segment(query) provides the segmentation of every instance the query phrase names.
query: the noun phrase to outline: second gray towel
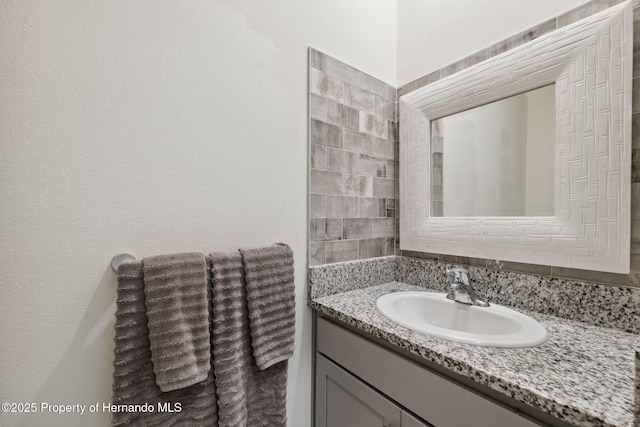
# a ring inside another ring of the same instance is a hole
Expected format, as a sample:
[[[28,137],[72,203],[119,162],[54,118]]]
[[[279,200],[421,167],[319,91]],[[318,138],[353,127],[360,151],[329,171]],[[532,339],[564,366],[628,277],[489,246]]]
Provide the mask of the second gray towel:
[[[157,384],[163,392],[181,389],[205,380],[209,372],[211,364],[208,303],[207,298],[207,273],[205,257],[202,253],[183,253],[150,257],[143,260],[145,302],[147,311],[150,346],[154,370]]]
[[[251,342],[242,257],[238,251],[230,251],[211,254],[213,299],[213,326],[212,330],[213,362],[218,405],[219,427],[285,427],[287,418],[286,414],[287,362],[280,363],[265,370],[261,370],[252,363],[251,352]]]

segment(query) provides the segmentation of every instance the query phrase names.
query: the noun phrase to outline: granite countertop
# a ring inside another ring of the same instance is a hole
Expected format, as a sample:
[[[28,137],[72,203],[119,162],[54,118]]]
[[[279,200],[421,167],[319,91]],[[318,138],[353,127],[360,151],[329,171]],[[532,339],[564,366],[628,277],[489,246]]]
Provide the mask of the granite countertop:
[[[373,335],[438,365],[574,425],[583,426],[632,426],[634,413],[635,348],[637,344],[637,336],[633,334],[523,310],[519,310],[538,320],[549,331],[549,341],[537,347],[517,349],[494,348],[462,344],[420,334],[398,325],[379,314],[375,307],[376,297],[394,290],[424,291],[428,289],[399,282],[389,283],[310,299],[309,307]]]

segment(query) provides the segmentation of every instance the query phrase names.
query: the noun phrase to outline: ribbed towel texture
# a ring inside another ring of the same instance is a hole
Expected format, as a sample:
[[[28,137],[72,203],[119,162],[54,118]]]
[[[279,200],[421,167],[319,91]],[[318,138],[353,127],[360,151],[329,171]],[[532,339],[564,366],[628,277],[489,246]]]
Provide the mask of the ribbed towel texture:
[[[185,253],[144,258],[143,265],[145,299],[152,358],[157,384],[163,392],[184,388],[206,379],[211,366],[210,354],[209,317],[207,295],[207,274],[205,256],[200,253]]]
[[[240,249],[243,258],[246,277],[247,298],[253,351],[257,366],[261,369],[265,369],[292,356],[294,347],[295,311],[293,255],[290,247],[285,244],[276,244],[268,247],[252,249]]]
[[[267,248],[215,253],[208,258],[196,253],[160,256],[122,264],[119,268],[115,330],[115,350],[112,405],[118,405],[119,410],[113,410],[112,426],[189,427],[285,427],[286,420],[287,359],[293,350],[294,318],[292,253],[287,245],[278,245]],[[151,411],[129,406],[147,404]],[[170,391],[162,391],[161,387],[172,387],[181,386]]]
[[[165,393],[161,391],[157,383],[152,363],[145,300],[142,261],[124,263],[119,267],[115,327],[115,350],[112,398],[112,405],[124,405],[122,410],[112,411],[112,426],[127,426],[166,427],[173,426],[196,427],[214,427],[218,425],[217,416],[216,393],[212,368],[204,381],[186,388]],[[142,405],[147,404],[154,410],[145,412],[127,405]],[[165,409],[171,409],[176,412],[169,412]]]
[[[284,427],[286,423],[286,391],[288,362],[285,360],[266,370],[259,369],[252,361],[251,338],[249,332],[249,323],[245,285],[245,268],[239,251],[215,253],[211,255],[212,267],[213,309],[213,361],[219,409],[218,415],[220,427],[246,426],[251,427]]]

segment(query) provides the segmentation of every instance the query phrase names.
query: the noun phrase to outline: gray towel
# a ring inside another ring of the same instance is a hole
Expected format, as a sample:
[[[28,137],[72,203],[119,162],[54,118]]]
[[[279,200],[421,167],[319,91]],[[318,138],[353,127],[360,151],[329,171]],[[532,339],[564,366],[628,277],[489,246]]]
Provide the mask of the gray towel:
[[[295,300],[293,254],[291,248],[285,244],[277,244],[267,247],[252,249],[241,249],[245,269],[248,305],[253,352],[257,366],[261,369],[265,369],[277,363],[288,359],[292,356],[294,349],[295,317]]]
[[[238,251],[215,253],[211,255],[212,268],[213,308],[213,325],[212,334],[213,362],[218,403],[219,427],[284,427],[286,423],[286,408],[287,362],[280,363],[266,370],[261,370],[252,363],[248,313],[242,257]]]
[[[143,259],[144,288],[152,359],[157,384],[163,392],[181,389],[205,380],[211,367],[211,357],[207,292],[207,273],[205,257],[200,253],[185,253],[151,257]]]
[[[112,411],[112,426],[185,427],[217,427],[218,423],[215,388],[212,368],[204,381],[184,389],[163,393],[157,384],[152,362],[148,334],[142,266],[140,261],[123,263],[119,268],[115,328],[115,351],[112,396],[112,405],[150,405],[154,410],[150,412],[135,410],[131,412],[124,410]],[[212,298],[208,289],[208,298]],[[176,412],[167,412],[169,408]]]

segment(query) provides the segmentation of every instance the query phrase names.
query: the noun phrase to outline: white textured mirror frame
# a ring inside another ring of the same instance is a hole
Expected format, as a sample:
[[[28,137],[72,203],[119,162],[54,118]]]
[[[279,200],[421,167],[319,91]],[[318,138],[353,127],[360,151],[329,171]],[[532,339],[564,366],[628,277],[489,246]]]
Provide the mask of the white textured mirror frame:
[[[400,248],[406,250],[629,274],[630,240],[631,140],[633,19],[631,1],[628,1],[553,32],[400,97]],[[431,217],[430,146],[430,121],[480,105],[556,82],[556,158],[554,174],[554,217]]]

